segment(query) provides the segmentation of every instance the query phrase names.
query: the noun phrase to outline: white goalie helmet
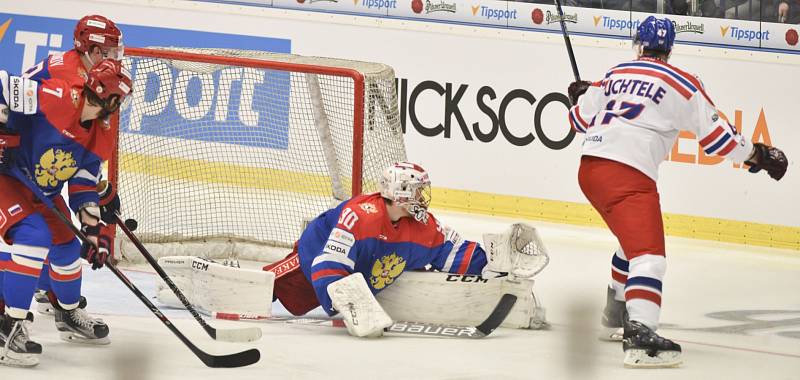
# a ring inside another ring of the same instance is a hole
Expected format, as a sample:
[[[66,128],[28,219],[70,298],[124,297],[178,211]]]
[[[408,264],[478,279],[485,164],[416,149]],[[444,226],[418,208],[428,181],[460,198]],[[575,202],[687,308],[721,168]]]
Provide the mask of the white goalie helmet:
[[[380,182],[380,192],[382,197],[390,200],[398,205],[404,207],[418,222],[427,223],[428,217],[427,210],[430,204],[431,198],[431,193],[430,180],[427,171],[420,166],[416,164],[408,162],[398,162],[384,169]]]

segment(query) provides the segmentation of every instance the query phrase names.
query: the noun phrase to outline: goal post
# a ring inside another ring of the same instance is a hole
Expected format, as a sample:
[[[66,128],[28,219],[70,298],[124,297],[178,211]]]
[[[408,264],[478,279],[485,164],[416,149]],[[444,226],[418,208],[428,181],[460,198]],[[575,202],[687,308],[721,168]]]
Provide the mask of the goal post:
[[[306,222],[339,202],[359,193],[377,191],[377,182],[383,167],[406,158],[397,104],[394,70],[385,64],[247,50],[164,48],[125,48],[125,65],[133,75],[133,92],[128,103],[123,106],[118,119],[119,137],[116,152],[108,166],[108,175],[120,193],[123,217],[137,219],[139,227],[136,233],[156,256],[188,254],[216,258],[236,258],[271,261],[288,253],[285,248],[271,254],[269,247],[290,247],[301,233]],[[138,256],[124,239],[117,239],[118,254],[132,260]]]

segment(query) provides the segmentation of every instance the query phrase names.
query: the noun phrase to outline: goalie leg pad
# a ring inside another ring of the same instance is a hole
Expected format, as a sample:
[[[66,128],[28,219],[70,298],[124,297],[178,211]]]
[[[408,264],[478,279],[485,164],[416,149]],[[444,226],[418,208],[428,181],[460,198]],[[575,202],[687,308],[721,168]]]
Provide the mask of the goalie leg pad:
[[[236,268],[222,265],[202,258],[183,256],[161,257],[158,262],[192,305],[200,311],[212,315],[216,313],[223,313],[249,315],[263,317],[271,317],[271,310],[274,279],[274,274],[254,269]],[[160,302],[169,306],[183,308],[182,302],[177,298],[169,287],[158,277],[157,282],[157,295]]]
[[[377,294],[376,298],[387,313],[397,320],[412,321],[439,324],[476,325],[483,321],[503,294],[511,294],[517,296],[517,301],[511,311],[502,323],[501,327],[512,328],[539,329],[547,327],[546,312],[538,297],[533,293],[534,283],[532,279],[510,281],[508,277],[486,278],[476,275],[465,275],[437,272],[414,272],[405,272],[394,284]]]
[[[383,329],[392,325],[393,321],[377,301],[367,285],[366,281],[359,271],[330,284],[327,289],[334,308],[341,313],[348,331],[352,335],[358,337],[380,337],[383,333]]]
[[[320,305],[313,287],[306,278],[300,267],[298,257],[296,251],[294,251],[282,260],[263,267],[263,270],[276,273],[276,278],[273,293],[275,299],[279,300],[286,310],[292,314],[297,316],[304,315]]]

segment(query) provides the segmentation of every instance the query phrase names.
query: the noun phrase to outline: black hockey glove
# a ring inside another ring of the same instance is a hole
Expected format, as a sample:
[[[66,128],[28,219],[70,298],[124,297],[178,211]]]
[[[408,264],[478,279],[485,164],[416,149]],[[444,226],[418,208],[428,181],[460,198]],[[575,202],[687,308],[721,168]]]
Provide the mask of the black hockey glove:
[[[97,185],[97,190],[99,197],[99,203],[101,215],[101,220],[107,224],[114,224],[116,220],[114,216],[120,213],[121,203],[118,194],[114,190],[112,184],[106,181],[102,181]]]
[[[81,257],[85,259],[92,264],[92,269],[95,270],[103,267],[108,258],[112,242],[109,236],[101,232],[103,228],[101,224],[94,226],[83,225],[81,230],[89,239],[96,242],[96,246],[91,244],[83,243],[81,247]]]
[[[587,81],[577,81],[570,84],[568,88],[568,95],[571,102],[573,106],[576,105],[579,97],[584,94],[591,85],[591,82]]]
[[[755,143],[753,152],[750,158],[744,162],[745,164],[750,165],[749,172],[756,173],[763,169],[766,170],[770,177],[776,180],[780,180],[784,175],[788,166],[788,161],[785,155],[780,149],[760,143]]]

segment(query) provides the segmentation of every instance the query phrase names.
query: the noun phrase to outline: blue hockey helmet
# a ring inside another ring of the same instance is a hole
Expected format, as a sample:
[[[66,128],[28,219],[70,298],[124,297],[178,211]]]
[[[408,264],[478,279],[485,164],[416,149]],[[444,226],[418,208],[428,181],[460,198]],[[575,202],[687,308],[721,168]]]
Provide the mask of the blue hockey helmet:
[[[653,50],[667,52],[671,51],[674,43],[675,35],[674,25],[671,20],[665,18],[659,19],[651,15],[646,18],[638,27],[634,42],[635,45],[640,45],[643,50]]]

